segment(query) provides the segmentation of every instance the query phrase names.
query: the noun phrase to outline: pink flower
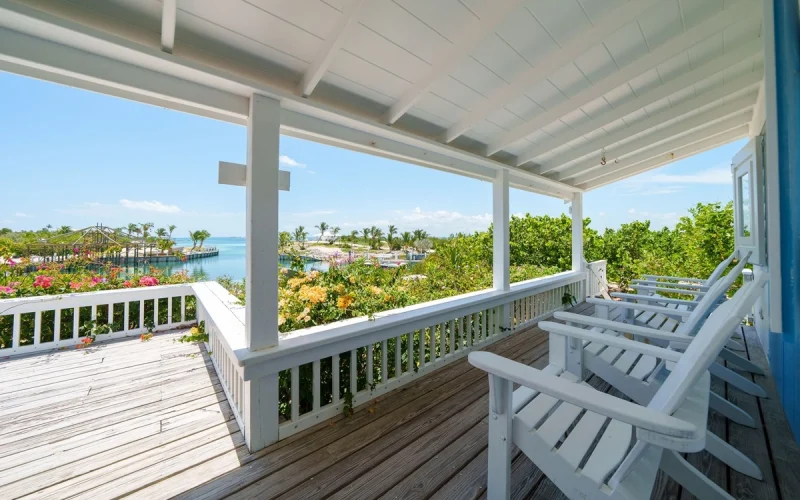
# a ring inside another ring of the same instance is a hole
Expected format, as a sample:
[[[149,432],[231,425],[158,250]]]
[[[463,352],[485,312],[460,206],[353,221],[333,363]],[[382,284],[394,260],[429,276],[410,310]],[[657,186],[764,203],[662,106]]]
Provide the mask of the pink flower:
[[[159,282],[157,278],[149,276],[144,276],[146,277],[142,277],[139,281],[139,285],[146,286],[155,286],[159,284]]]
[[[0,286],[0,294],[5,294],[10,295],[15,293],[16,291],[15,289],[9,286]]]
[[[94,276],[92,279],[92,283],[95,284],[102,282],[104,280],[99,276]]]
[[[53,278],[48,276],[42,275],[38,275],[35,279],[33,285],[34,287],[49,288],[52,286],[52,282]]]
[[[11,288],[17,287],[22,283],[18,281],[14,281],[9,283],[8,286],[13,287]]]
[[[82,289],[83,283],[81,282],[70,282],[70,288],[74,290],[79,290],[81,287]]]
[[[132,283],[128,280],[124,281],[123,285],[125,288],[129,288],[132,287]]]
[[[16,263],[13,259],[9,258],[7,258],[7,264],[12,267],[16,265]]]

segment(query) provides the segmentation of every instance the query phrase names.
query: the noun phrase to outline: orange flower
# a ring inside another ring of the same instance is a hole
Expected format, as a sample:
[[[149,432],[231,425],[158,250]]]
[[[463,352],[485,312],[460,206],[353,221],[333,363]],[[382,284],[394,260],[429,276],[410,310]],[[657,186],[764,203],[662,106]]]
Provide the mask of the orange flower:
[[[340,309],[345,310],[356,300],[350,295],[344,295],[346,296],[342,296],[337,299],[337,307]]]

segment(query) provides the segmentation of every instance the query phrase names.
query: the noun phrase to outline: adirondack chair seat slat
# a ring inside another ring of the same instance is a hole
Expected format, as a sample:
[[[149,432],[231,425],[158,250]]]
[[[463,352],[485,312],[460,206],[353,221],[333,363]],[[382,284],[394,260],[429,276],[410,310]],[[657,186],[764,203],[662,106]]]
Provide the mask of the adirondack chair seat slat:
[[[586,454],[605,423],[608,419],[604,416],[590,411],[586,411],[578,423],[569,434],[558,450],[558,454],[563,458],[571,465],[573,470],[577,470]]]
[[[558,399],[548,395],[540,393],[519,411],[515,417],[527,430],[532,431],[536,430],[540,425],[544,423],[544,419],[551,413],[560,402]],[[577,382],[578,377],[568,372],[564,372],[559,375],[560,378],[573,382]]]
[[[516,414],[536,396],[540,393],[533,389],[523,386],[521,386],[514,391],[512,397],[512,411]],[[554,365],[549,365],[542,369],[542,372],[554,376],[558,376],[564,371]]]
[[[611,474],[622,462],[631,447],[633,429],[631,425],[612,419],[582,470],[581,473],[595,483],[599,488]]]

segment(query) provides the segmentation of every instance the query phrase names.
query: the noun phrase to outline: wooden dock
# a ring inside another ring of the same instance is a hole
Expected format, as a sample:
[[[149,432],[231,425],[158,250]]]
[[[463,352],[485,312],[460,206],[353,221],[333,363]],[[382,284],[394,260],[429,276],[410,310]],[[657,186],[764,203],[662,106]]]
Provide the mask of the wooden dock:
[[[200,345],[176,342],[180,333],[160,334],[148,342],[131,339],[95,345],[84,351],[70,350],[0,362],[0,498],[90,498],[94,500],[124,496],[147,498],[408,498],[467,499],[485,497],[487,458],[487,376],[463,360],[457,361],[358,409],[351,418],[337,417],[252,455],[247,451],[206,353]],[[737,498],[765,500],[796,498],[800,487],[800,452],[786,421],[771,378],[755,376],[771,397],[760,401],[717,382],[714,388],[759,419],[758,429],[746,428],[710,413],[710,429],[753,458],[765,474],[765,481],[754,480],[731,470],[704,452],[688,459]],[[540,368],[547,364],[547,335],[534,327],[491,345],[488,350]],[[560,492],[520,453],[513,460],[513,498],[561,498]],[[679,485],[662,476],[654,498],[691,498]],[[752,330],[744,329],[749,358],[762,365],[767,362]],[[592,308],[582,303],[573,310],[590,315]],[[600,379],[589,379],[598,388],[609,389]]]

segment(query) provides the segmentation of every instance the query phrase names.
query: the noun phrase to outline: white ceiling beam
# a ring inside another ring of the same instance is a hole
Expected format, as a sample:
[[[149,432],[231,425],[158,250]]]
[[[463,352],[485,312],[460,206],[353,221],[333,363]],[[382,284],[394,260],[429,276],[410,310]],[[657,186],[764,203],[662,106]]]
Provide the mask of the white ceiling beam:
[[[518,155],[517,164],[521,165],[561,146],[601,128],[632,113],[648,106],[675,93],[685,89],[722,71],[746,58],[762,51],[762,39],[755,39],[745,43],[738,47],[729,50],[726,54],[705,63],[698,67],[644,93],[637,97],[617,106],[608,112],[586,121],[552,139],[533,145]]]
[[[322,46],[302,77],[297,87],[298,94],[306,98],[312,93],[343,44],[350,28],[357,22],[359,10],[365,0],[351,0],[343,6],[342,12],[333,28],[324,41]]]
[[[618,30],[626,24],[636,19],[660,0],[634,0],[624,4],[606,15],[596,24],[569,41],[561,48],[550,53],[533,67],[518,77],[510,84],[491,93],[485,101],[479,104],[464,117],[446,131],[444,141],[449,143],[461,135],[510,101],[522,95],[531,88],[548,77],[554,72],[570,62]]]
[[[460,37],[454,39],[448,49],[440,54],[432,61],[430,71],[412,84],[403,94],[384,114],[381,119],[382,123],[393,124],[402,116],[421,98],[427,93],[433,84],[445,77],[455,65],[462,61],[487,37],[496,31],[499,25],[508,17],[510,13],[521,5],[524,0],[495,0],[491,6],[490,12],[474,25],[461,30]]]
[[[571,181],[575,185],[581,185],[603,177],[617,171],[637,164],[653,158],[671,158],[677,149],[696,143],[712,136],[740,128],[748,123],[750,115],[743,113],[736,116],[697,130],[690,134],[671,139],[638,152],[615,163],[611,162],[604,167],[577,176]]]
[[[743,125],[734,129],[710,136],[688,145],[676,149],[668,155],[658,156],[637,164],[611,172],[605,176],[580,185],[584,189],[589,190],[598,188],[624,179],[674,162],[715,148],[747,136],[749,126]]]
[[[696,115],[621,145],[607,151],[606,156],[608,160],[607,166],[618,159],[647,148],[654,144],[667,139],[681,137],[692,133],[697,129],[702,129],[719,121],[728,120],[731,126],[740,124],[743,119],[749,118],[749,111],[754,103],[754,96],[745,96],[730,103]],[[600,155],[578,162],[552,177],[561,181],[575,177],[603,167],[600,163]]]
[[[739,20],[760,14],[759,4],[750,0],[739,0],[739,2],[664,43],[585,90],[538,115],[528,122],[506,133],[500,138],[487,146],[486,156],[490,156],[519,140],[524,138],[577,109],[600,97],[660,64],[683,52],[699,42],[721,31]]]
[[[163,51],[171,54],[173,51],[175,41],[177,8],[177,0],[163,0],[162,7],[161,47]]]
[[[698,96],[653,114],[642,120],[636,121],[627,126],[616,129],[612,132],[580,146],[568,150],[541,163],[535,172],[541,174],[563,170],[565,165],[591,154],[596,154],[600,158],[600,153],[604,148],[608,156],[614,157],[623,155],[613,145],[621,141],[672,120],[694,112],[703,107],[708,106],[733,94],[750,88],[754,89],[760,79],[759,75],[755,73],[748,73],[718,88],[706,92]],[[736,109],[743,109],[754,104],[754,95],[747,94],[744,98],[734,99],[731,105]],[[712,113],[700,116],[712,116]]]
[[[764,82],[762,73],[762,79],[759,88],[752,119],[749,125],[749,137],[753,138],[760,135],[766,120],[766,108]]]

